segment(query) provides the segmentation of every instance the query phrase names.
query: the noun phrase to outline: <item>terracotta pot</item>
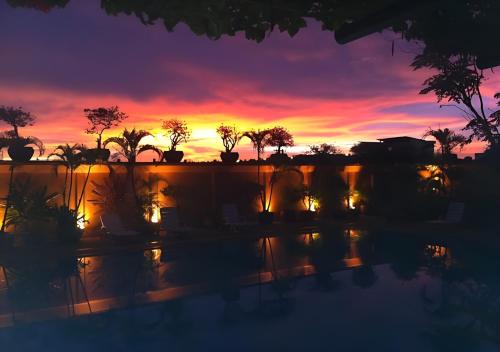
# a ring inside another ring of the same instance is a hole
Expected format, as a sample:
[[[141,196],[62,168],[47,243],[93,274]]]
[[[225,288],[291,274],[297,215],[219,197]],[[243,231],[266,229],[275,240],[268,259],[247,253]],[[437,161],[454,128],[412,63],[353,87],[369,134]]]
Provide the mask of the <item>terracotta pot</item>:
[[[274,165],[280,165],[285,164],[290,161],[290,157],[287,154],[281,153],[270,154],[269,161]]]
[[[274,214],[273,212],[265,211],[264,212],[260,212],[258,215],[258,219],[259,223],[265,225],[272,224],[274,220]]]
[[[11,159],[16,162],[28,162],[32,157],[34,153],[34,149],[31,147],[18,144],[14,143],[13,143],[9,146],[8,150],[8,154]]]
[[[163,157],[167,163],[180,163],[183,158],[184,155],[183,151],[171,150],[167,151],[164,151],[163,156]]]
[[[110,156],[110,151],[111,150],[107,149],[91,148],[93,149],[88,149],[86,153],[86,158],[88,162],[92,163],[98,161],[108,161],[108,160]]]
[[[220,157],[223,163],[226,164],[232,164],[236,163],[239,157],[239,153],[235,152],[221,152],[220,155]]]

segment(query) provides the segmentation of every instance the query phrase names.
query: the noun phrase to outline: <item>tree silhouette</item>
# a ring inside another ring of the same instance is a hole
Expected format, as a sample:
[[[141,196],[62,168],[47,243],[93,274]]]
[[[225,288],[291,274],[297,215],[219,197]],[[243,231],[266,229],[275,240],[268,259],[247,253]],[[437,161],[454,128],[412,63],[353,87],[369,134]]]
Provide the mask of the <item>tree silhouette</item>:
[[[247,137],[252,143],[253,147],[257,152],[257,183],[260,187],[259,192],[262,209],[265,210],[266,208],[266,203],[265,194],[263,194],[263,191],[260,178],[260,170],[262,155],[264,149],[267,144],[267,140],[270,133],[270,129],[265,129],[263,130],[253,130],[247,131],[243,133],[243,137]]]
[[[283,148],[293,146],[294,144],[293,136],[290,133],[286,128],[279,126],[273,128],[269,131],[269,135],[267,143],[270,146],[276,147],[276,153],[279,154],[283,153]]]
[[[63,189],[63,201],[66,206],[69,206],[69,203],[72,192],[74,171],[83,163],[84,159],[84,152],[88,149],[82,144],[76,144],[70,145],[66,143],[65,145],[60,145],[56,147],[52,153],[47,156],[48,160],[54,157],[64,162],[66,166],[64,186]],[[69,178],[69,185],[68,182],[68,176]]]
[[[221,124],[216,130],[221,139],[223,144],[225,148],[225,152],[228,153],[232,152],[232,151],[242,137],[241,133],[239,132],[235,126],[229,126]]]
[[[464,129],[472,131],[469,141],[473,138],[487,142],[491,147],[496,145],[500,142],[499,135],[500,120],[498,111],[490,115],[486,113],[485,104],[481,90],[481,85],[484,80],[483,71],[478,68],[477,63],[477,58],[469,55],[461,55],[450,57],[442,55],[419,55],[412,64],[415,69],[428,68],[437,70],[438,73],[425,80],[424,87],[419,94],[427,94],[433,91],[437,97],[438,103],[444,101],[451,104],[441,106],[453,106],[457,108],[461,111],[468,122]]]
[[[156,153],[160,159],[162,155],[162,151],[150,144],[145,144],[141,145],[141,141],[146,137],[151,135],[148,131],[142,130],[136,130],[135,128],[130,131],[125,128],[121,137],[109,137],[104,143],[104,147],[112,143],[117,145],[119,148],[118,152],[113,156],[123,156],[128,160],[127,167],[127,175],[129,179],[129,184],[131,185],[135,203],[138,208],[141,204],[141,200],[138,194],[135,177],[135,165],[137,156],[142,153],[148,151],[152,151]]]
[[[9,106],[0,106],[0,120],[10,125],[13,129],[12,137],[16,138],[20,138],[19,131],[18,132],[19,127],[33,126],[36,119],[30,112],[26,112],[20,107],[16,108]]]
[[[315,155],[331,155],[339,153],[339,149],[332,144],[323,143],[320,145],[312,145],[311,144],[309,153]]]
[[[171,144],[169,150],[172,151],[176,151],[177,146],[182,143],[188,141],[191,135],[191,131],[188,128],[186,122],[175,119],[172,119],[163,121],[162,128],[166,130],[167,134],[166,134],[170,139]]]
[[[440,153],[443,158],[451,156],[453,150],[458,147],[462,148],[467,143],[467,139],[465,136],[458,134],[451,130],[447,128],[443,129],[440,128],[436,129],[429,128],[424,135],[424,138],[430,136],[436,139],[439,144],[440,148]]]
[[[129,116],[119,110],[118,106],[112,106],[114,107],[107,108],[101,107],[93,109],[84,109],[84,113],[88,120],[90,125],[85,132],[88,134],[97,134],[97,148],[102,150],[102,135],[104,131],[117,126],[124,120]]]
[[[0,109],[0,120],[10,125],[14,129],[0,133],[0,149],[8,147],[13,149],[22,148],[32,145],[37,147],[39,156],[43,155],[45,151],[44,145],[42,141],[36,137],[32,136],[22,137],[19,133],[19,127],[33,126],[37,118],[30,113],[25,111],[20,108],[1,106]]]

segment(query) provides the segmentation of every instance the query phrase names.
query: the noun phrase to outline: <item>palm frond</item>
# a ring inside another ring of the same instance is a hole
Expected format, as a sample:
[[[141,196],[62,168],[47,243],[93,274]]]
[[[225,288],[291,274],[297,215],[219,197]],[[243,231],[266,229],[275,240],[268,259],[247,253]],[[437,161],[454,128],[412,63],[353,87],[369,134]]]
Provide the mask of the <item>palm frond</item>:
[[[137,155],[147,151],[151,151],[155,152],[158,156],[160,158],[162,157],[163,153],[163,151],[154,145],[146,144],[147,145],[142,145],[138,150]]]

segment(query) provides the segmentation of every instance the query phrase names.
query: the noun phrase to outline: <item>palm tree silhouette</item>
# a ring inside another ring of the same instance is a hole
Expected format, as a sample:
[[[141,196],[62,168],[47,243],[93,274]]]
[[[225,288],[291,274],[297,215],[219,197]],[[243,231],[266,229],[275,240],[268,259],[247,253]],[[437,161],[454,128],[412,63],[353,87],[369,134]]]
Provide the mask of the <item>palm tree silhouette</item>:
[[[268,143],[268,139],[270,132],[269,128],[264,130],[252,130],[245,132],[241,135],[250,139],[254,148],[257,152],[257,183],[260,187],[261,184],[260,177],[260,169],[261,157],[265,147]],[[263,212],[266,208],[266,202],[265,195],[263,198],[262,189],[260,193],[260,198],[262,205]]]
[[[140,205],[140,200],[137,194],[137,190],[135,180],[134,169],[137,157],[140,154],[147,151],[152,151],[156,153],[161,160],[162,155],[162,151],[153,145],[149,144],[141,144],[141,141],[146,137],[151,136],[151,133],[145,130],[136,130],[135,128],[129,131],[126,127],[120,137],[110,137],[103,142],[104,147],[112,143],[118,146],[117,152],[113,154],[112,159],[121,156],[127,159],[127,174],[130,179],[129,181],[132,187],[133,194],[135,199],[136,205]]]
[[[161,158],[162,154],[161,150],[153,145],[149,144],[141,145],[141,141],[146,137],[152,134],[145,130],[136,130],[135,128],[130,131],[125,128],[120,137],[110,137],[104,141],[105,148],[108,144],[113,143],[119,147],[118,151],[114,154],[114,158],[121,156],[127,159],[129,164],[134,164],[136,161],[138,155],[144,152],[149,151],[154,151]]]
[[[84,156],[87,149],[83,144],[77,144],[69,145],[67,142],[66,144],[57,146],[51,154],[49,154],[47,158],[55,157],[63,162],[66,166],[64,186],[63,189],[63,201],[64,205],[69,206],[73,184],[74,175],[74,171],[84,162]],[[68,175],[69,177],[69,188],[68,185]],[[90,173],[90,166],[89,171]]]
[[[443,129],[440,128],[436,129],[429,128],[427,132],[424,134],[424,138],[430,136],[436,139],[440,147],[441,155],[443,159],[450,156],[452,152],[456,147],[460,147],[461,150],[464,145],[468,143],[468,141],[466,137],[462,135],[458,134],[451,130],[447,128]]]

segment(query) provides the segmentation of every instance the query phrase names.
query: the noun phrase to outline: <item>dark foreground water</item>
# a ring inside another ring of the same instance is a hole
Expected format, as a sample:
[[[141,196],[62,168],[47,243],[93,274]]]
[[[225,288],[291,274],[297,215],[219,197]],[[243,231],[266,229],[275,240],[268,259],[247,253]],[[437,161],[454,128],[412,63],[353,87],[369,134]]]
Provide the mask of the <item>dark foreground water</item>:
[[[45,256],[41,253],[29,258],[0,258],[0,351],[87,351],[92,350],[127,351],[158,350],[181,351],[425,351],[500,351],[500,280],[498,276],[500,261],[493,248],[458,241],[451,243],[403,238],[396,234],[372,233],[349,229],[328,231],[289,237],[265,237],[258,240],[236,240],[213,243],[182,245],[137,252],[79,258],[67,254]]]

